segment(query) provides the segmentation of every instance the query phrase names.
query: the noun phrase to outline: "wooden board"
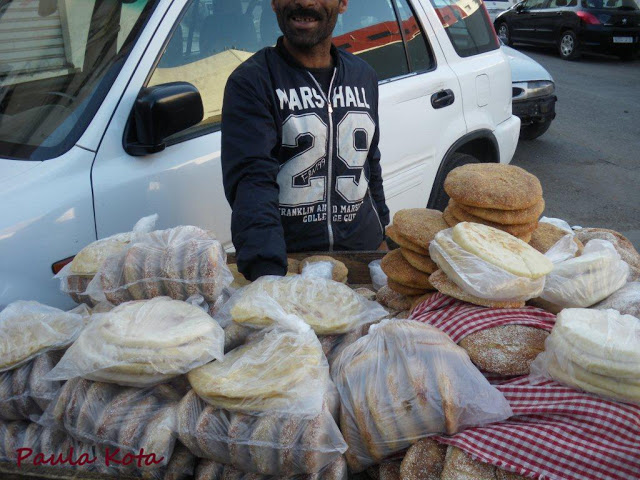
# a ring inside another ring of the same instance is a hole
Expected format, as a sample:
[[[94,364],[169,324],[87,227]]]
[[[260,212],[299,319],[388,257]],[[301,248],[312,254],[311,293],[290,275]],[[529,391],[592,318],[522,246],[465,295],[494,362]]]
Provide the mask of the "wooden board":
[[[324,255],[329,256],[344,263],[349,270],[348,281],[349,285],[370,285],[372,282],[369,271],[369,262],[383,258],[387,252],[383,251],[336,251],[334,252],[317,252],[289,253],[288,258],[299,260],[303,260],[311,256],[320,255]],[[227,262],[233,264],[236,262],[235,255],[229,253]]]

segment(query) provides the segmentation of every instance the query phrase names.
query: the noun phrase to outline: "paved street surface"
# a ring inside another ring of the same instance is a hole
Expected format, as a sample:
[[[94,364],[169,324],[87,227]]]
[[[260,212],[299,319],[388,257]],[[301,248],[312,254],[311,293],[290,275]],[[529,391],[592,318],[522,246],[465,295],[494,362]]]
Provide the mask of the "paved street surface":
[[[599,56],[584,56],[576,62],[563,61],[551,50],[517,46],[519,50],[536,60],[548,70],[555,80],[558,102],[556,106],[557,116],[550,128],[544,135],[533,141],[520,141],[512,163],[522,167],[538,176],[541,181],[547,206],[545,215],[564,219],[572,225],[604,227],[620,231],[640,250],[640,60],[625,63],[615,57]]]

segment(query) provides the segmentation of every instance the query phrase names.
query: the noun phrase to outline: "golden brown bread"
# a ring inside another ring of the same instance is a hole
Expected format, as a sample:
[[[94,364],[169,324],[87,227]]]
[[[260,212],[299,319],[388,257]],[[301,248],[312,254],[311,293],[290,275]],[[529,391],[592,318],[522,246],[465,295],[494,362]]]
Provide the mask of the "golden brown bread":
[[[419,441],[411,446],[403,458],[400,469],[400,473],[402,480],[440,480],[446,456],[447,446],[438,443],[430,438],[419,440]]]
[[[332,276],[332,280],[343,283],[347,282],[348,273],[348,269],[344,263],[329,256],[321,255],[306,257],[300,264],[300,274],[306,266],[312,263],[321,262],[329,262],[333,265]]]
[[[392,224],[386,227],[385,231],[388,237],[398,245],[403,248],[410,250],[421,255],[428,255],[429,253],[427,248],[424,248],[417,245],[398,233],[396,226]]]
[[[496,467],[486,463],[479,462],[473,459],[464,451],[456,447],[449,446],[446,453],[444,467],[442,473],[441,480],[496,480]]]
[[[439,268],[436,263],[427,255],[421,255],[414,252],[410,250],[404,248],[400,248],[401,253],[407,262],[416,269],[429,274],[433,272]]]
[[[441,211],[422,208],[415,209],[407,209],[398,211],[393,218],[393,223],[398,233],[412,243],[417,245],[423,249],[428,249],[430,243],[438,232],[449,227],[444,220]]]
[[[387,283],[388,287],[392,290],[400,294],[410,296],[422,295],[432,289],[418,288],[412,287],[401,284],[389,278],[388,277]]]
[[[460,209],[476,217],[500,224],[511,225],[523,224],[537,222],[545,207],[545,202],[542,198],[538,203],[528,208],[520,210],[504,210],[488,208],[476,207],[459,203],[452,199],[448,202],[452,207],[456,207],[455,210]]]
[[[393,290],[387,285],[379,289],[376,295],[376,300],[382,305],[392,310],[401,311],[410,309],[413,298],[412,296],[407,296],[399,293]]]
[[[545,348],[545,341],[549,334],[546,330],[522,325],[503,325],[472,333],[460,341],[459,345],[466,350],[473,363],[482,371],[505,376],[528,375],[531,363]]]
[[[449,212],[451,216],[460,222],[470,222],[477,223],[493,227],[515,236],[522,236],[533,232],[537,228],[538,224],[537,220],[531,223],[512,225],[501,224],[483,219],[470,214],[450,204],[445,210],[445,212]]]
[[[545,253],[561,239],[570,233],[554,225],[547,222],[540,222],[537,228],[532,232],[532,236],[529,244],[541,253]],[[574,241],[578,247],[578,251],[577,255],[580,255],[584,247],[582,243],[578,238],[574,236]]]
[[[469,164],[458,167],[449,172],[444,183],[444,188],[447,194],[457,202],[461,204],[485,208],[508,210],[521,210],[531,207],[539,202],[542,197],[542,187],[537,177],[517,166],[497,163],[482,163],[480,164]]]
[[[381,268],[388,277],[395,282],[412,288],[428,290],[432,288],[429,278],[429,274],[419,271],[409,264],[401,253],[399,248],[388,253],[381,261]]]

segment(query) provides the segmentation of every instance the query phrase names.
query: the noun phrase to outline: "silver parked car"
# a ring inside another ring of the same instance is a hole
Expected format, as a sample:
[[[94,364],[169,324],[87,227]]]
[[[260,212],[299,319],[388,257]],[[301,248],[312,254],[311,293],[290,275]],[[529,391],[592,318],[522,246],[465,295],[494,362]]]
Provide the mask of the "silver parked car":
[[[549,72],[540,64],[526,55],[508,46],[502,45],[503,52],[508,56],[512,72],[513,102],[513,114],[521,119],[520,139],[527,140],[532,140],[544,134],[549,128],[555,116],[555,104],[557,100],[555,93],[555,84]]]

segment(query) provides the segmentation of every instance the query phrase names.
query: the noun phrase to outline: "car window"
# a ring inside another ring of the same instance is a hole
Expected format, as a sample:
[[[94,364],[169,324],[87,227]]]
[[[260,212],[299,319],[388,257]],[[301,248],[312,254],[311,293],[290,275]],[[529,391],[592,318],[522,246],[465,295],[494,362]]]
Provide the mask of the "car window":
[[[638,10],[639,6],[634,0],[582,0],[582,6],[587,8],[608,9]]]
[[[400,19],[402,23],[403,31],[410,64],[410,70],[414,72],[428,71],[435,67],[435,59],[427,40],[415,15],[407,1],[408,0],[396,0],[396,7],[398,10]]]
[[[348,5],[347,11],[341,16],[334,32],[334,45],[356,55],[368,62],[376,71],[380,81],[410,73],[402,35],[391,0],[351,0]]]
[[[456,51],[462,58],[494,50],[499,48],[499,43],[485,7],[481,0],[466,0],[462,1],[452,0],[430,0]]]
[[[526,0],[524,3],[525,8],[530,9],[540,9],[545,8],[545,6],[547,2],[547,0]]]

